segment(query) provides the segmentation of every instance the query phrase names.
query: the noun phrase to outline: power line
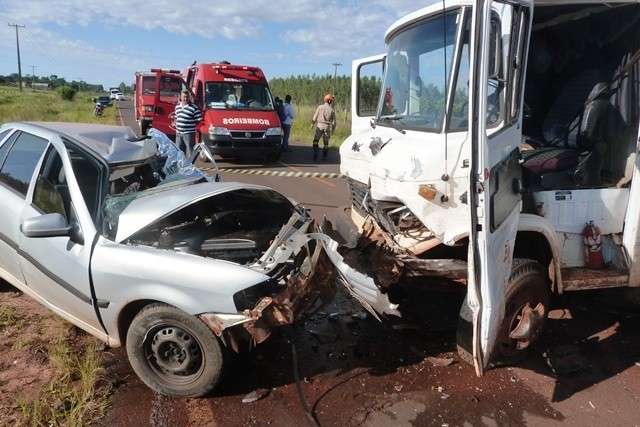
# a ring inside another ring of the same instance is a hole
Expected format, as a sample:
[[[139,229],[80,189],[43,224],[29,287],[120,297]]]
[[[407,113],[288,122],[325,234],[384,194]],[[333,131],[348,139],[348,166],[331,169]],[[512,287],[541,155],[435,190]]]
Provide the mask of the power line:
[[[13,27],[15,28],[16,38],[17,57],[18,61],[18,72],[19,90],[22,91],[22,81],[21,66],[21,62],[19,44],[19,31],[18,33],[19,28],[25,28],[25,25],[15,24],[13,24],[9,23],[8,26]]]

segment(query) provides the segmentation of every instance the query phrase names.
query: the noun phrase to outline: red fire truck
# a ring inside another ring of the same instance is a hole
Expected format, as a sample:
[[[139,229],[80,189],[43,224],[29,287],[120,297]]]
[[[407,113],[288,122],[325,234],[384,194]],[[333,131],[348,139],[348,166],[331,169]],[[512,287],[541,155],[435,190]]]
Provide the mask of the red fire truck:
[[[199,138],[209,146],[212,152],[223,157],[262,156],[271,161],[277,160],[281,153],[283,132],[266,77],[259,67],[233,65],[226,61],[220,63],[194,64],[184,72],[186,83],[194,95],[195,102],[202,109],[204,118],[199,129]]]
[[[135,93],[134,100],[135,118],[139,125],[142,134],[146,134],[146,131],[151,127],[158,129],[173,139],[175,136],[175,129],[173,123],[173,115],[175,107],[178,101],[181,90],[186,87],[179,71],[173,70],[151,69],[151,72],[135,72]]]

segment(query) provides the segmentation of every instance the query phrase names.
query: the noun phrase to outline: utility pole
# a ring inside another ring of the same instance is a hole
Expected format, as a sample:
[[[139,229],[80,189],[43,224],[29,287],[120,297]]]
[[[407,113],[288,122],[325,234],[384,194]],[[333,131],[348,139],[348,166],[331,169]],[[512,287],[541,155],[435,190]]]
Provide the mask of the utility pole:
[[[22,91],[22,85],[21,64],[20,52],[19,43],[19,31],[18,33],[19,28],[25,28],[25,25],[13,24],[9,23],[8,26],[13,27],[15,28],[16,38],[17,55],[18,61],[18,74],[19,86],[19,90]]]
[[[344,65],[341,63],[336,63],[338,62],[332,64],[333,67],[334,65],[334,69],[333,88],[333,95],[335,96],[336,87],[337,73],[337,69],[338,67]]]
[[[35,65],[31,65],[32,71],[32,77],[35,77],[35,69],[39,67]]]

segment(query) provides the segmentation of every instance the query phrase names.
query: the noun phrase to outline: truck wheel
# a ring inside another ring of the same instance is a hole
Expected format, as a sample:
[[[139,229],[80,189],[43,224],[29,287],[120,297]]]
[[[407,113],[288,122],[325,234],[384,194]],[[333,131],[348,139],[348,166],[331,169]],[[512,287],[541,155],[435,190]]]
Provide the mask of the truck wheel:
[[[495,365],[510,365],[519,362],[526,356],[531,345],[540,335],[544,327],[548,313],[550,296],[548,282],[544,267],[539,262],[528,259],[514,259],[511,274],[507,286],[505,298],[505,315],[499,331],[491,362]]]
[[[514,259],[511,273],[507,286],[505,298],[505,316],[498,332],[498,337],[491,362],[494,365],[509,365],[514,364],[523,359],[531,345],[538,337],[543,329],[547,317],[549,302],[549,288],[546,277],[545,270],[540,263],[527,259]],[[457,332],[457,351],[462,360],[473,365],[473,315],[465,300],[460,311]]]
[[[130,363],[134,371],[146,385],[159,394],[178,397],[198,397],[210,393],[219,382],[223,368],[223,352],[219,341],[206,325],[198,319],[176,308],[162,304],[152,304],[142,309],[134,318],[127,332],[126,349]]]

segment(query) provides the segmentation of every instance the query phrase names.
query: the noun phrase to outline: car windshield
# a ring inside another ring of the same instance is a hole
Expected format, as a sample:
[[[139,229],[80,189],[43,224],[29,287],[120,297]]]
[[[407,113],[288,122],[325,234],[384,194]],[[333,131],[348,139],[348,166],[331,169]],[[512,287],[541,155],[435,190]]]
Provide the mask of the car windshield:
[[[208,108],[225,109],[258,110],[274,110],[272,99],[268,86],[262,83],[212,82],[207,82],[205,90],[205,103]]]
[[[166,135],[152,128],[148,132],[148,136],[156,143],[156,155],[139,164],[112,168],[109,180],[109,192],[104,203],[104,215],[103,234],[112,240],[116,235],[119,216],[126,207],[134,200],[174,188],[193,184],[209,179],[204,173],[193,165]]]
[[[396,34],[389,42],[386,63],[386,69],[378,112],[377,122],[383,125],[425,131],[440,132],[445,112],[445,104],[447,84],[451,70],[457,28],[460,12],[456,11],[426,20]]]
[[[108,101],[106,102],[110,101],[110,98],[107,96],[101,96],[97,99],[100,101]]]

